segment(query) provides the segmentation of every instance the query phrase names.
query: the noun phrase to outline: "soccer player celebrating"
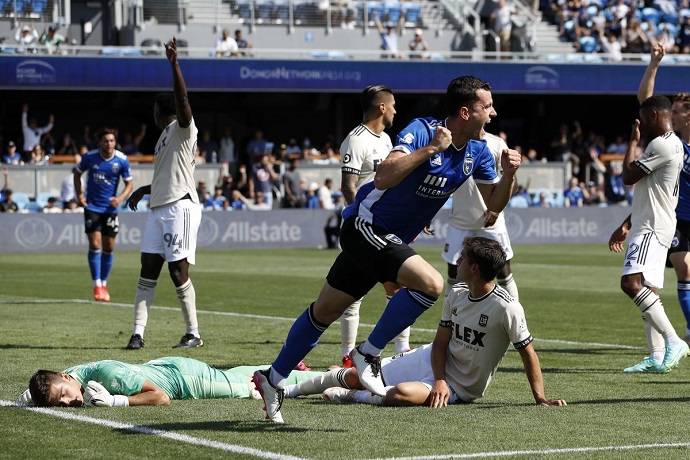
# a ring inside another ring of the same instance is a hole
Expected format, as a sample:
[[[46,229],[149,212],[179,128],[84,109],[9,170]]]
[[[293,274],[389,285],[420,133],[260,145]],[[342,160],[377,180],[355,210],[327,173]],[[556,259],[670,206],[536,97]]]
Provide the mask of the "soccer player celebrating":
[[[132,193],[133,185],[129,162],[125,154],[115,149],[116,139],[114,130],[105,129],[100,134],[100,148],[87,153],[73,170],[73,179],[75,194],[81,206],[84,206],[85,231],[88,236],[89,245],[88,260],[93,286],[93,298],[97,301],[110,301],[110,295],[107,286],[107,280],[113,264],[115,240],[119,230],[118,207]],[[86,198],[82,191],[81,177],[84,172],[88,173]],[[117,192],[120,177],[126,186],[118,196]]]
[[[518,299],[518,290],[512,274],[510,262],[513,254],[503,212],[497,213],[488,210],[476,183],[470,177],[453,195],[453,199],[445,245],[441,255],[447,263],[448,277],[447,281],[446,292],[450,292],[450,288],[459,281],[458,276],[458,260],[465,238],[475,236],[481,236],[498,241],[506,254],[506,263],[500,269],[497,275],[497,283],[507,291],[513,298]],[[509,149],[501,137],[483,131],[482,137],[485,141],[498,166],[503,151]]]
[[[381,85],[371,85],[362,91],[360,98],[363,115],[363,121],[349,133],[340,146],[342,168],[341,189],[347,205],[354,202],[357,189],[365,183],[373,180],[377,167],[388,155],[392,148],[391,140],[384,130],[392,127],[395,114],[395,98],[391,89]],[[361,297],[345,310],[340,320],[341,332],[341,346],[343,367],[353,367],[350,355],[356,344],[359,321],[359,312],[362,301]],[[410,350],[409,341],[410,328],[406,328],[395,339],[396,353]],[[392,283],[384,283],[387,300],[391,298],[399,286]]]
[[[162,94],[157,97],[154,106],[154,116],[157,126],[163,130],[155,147],[153,184],[136,189],[129,201],[130,208],[135,210],[143,195],[150,194],[150,209],[141,244],[141,270],[134,303],[134,331],[126,348],[139,349],[144,346],[144,333],[158,278],[164,262],[168,261],[168,267],[186,323],[186,332],[175,347],[194,348],[203,346],[197,322],[195,290],[188,273],[190,264],[194,264],[197,234],[201,219],[201,210],[194,182],[195,154],[198,131],[194,121],[183,76],[177,60],[176,39],[166,44],[166,55],[172,67],[174,94]]]
[[[380,354],[385,345],[431,306],[443,291],[443,277],[408,245],[423,230],[450,195],[469,177],[474,177],[490,210],[500,212],[508,202],[515,174],[520,164],[520,153],[510,150],[504,151],[501,159],[504,175],[498,180],[494,159],[484,141],[477,141],[485,124],[496,116],[489,85],[478,78],[465,76],[451,80],[446,93],[448,117],[443,120],[428,118],[415,119],[399,134],[397,145],[377,170],[374,181],[363,185],[357,193],[355,201],[345,209],[341,237],[342,251],[334,262],[318,297],[293,324],[282,349],[269,370],[255,373],[254,380],[263,397],[267,419],[277,423],[283,423],[281,411],[284,381],[289,372],[316,344],[327,327],[342,315],[343,311],[356,300],[362,297],[378,282],[394,282],[402,286],[388,304],[367,341],[355,349],[352,355],[361,383],[374,394],[385,395],[385,385],[380,376]]]
[[[87,363],[70,367],[62,372],[39,370],[30,378],[29,389],[22,394],[16,403],[23,405],[79,407],[86,405],[112,407],[170,405],[171,400],[234,398],[260,398],[251,382],[252,372],[269,366],[241,366],[225,370],[216,369],[200,361],[181,357],[164,357],[140,365],[108,360]],[[289,378],[292,385],[319,376],[321,372],[292,371]]]
[[[687,257],[690,250],[690,93],[679,93],[673,99],[672,111],[671,115],[673,127],[683,143],[684,150],[683,165],[679,180],[678,204],[676,208],[676,215],[677,221],[675,234],[669,250],[669,258],[677,275],[677,290],[678,300],[686,320],[685,341],[690,343],[690,262]],[[658,43],[652,47],[650,62],[641,81],[638,93],[638,99],[641,103],[653,94],[656,74],[665,53],[663,43]]]
[[[624,163],[623,180],[626,185],[635,184],[632,214],[612,233],[608,247],[615,252],[621,252],[626,238],[628,244],[621,281],[621,289],[630,297],[641,312],[645,327],[649,353],[640,363],[623,370],[627,373],[664,373],[676,366],[688,353],[688,344],[679,338],[666,314],[657,290],[663,288],[665,262],[668,249],[671,245],[676,225],[675,209],[678,202],[679,177],[683,161],[683,145],[672,129],[671,115],[672,103],[665,96],[651,96],[641,104],[640,119],[634,122]],[[648,141],[645,151],[639,159],[635,158],[641,135],[640,130]]]
[[[536,404],[548,406],[566,406],[565,400],[546,398],[538,356],[532,345],[532,337],[528,329],[522,305],[505,290],[493,282],[506,260],[506,256],[499,242],[489,238],[473,237],[465,240],[457,261],[460,274],[465,283],[454,284],[444,303],[441,319],[433,342],[411,351],[382,360],[381,373],[387,385],[385,395],[376,395],[362,389],[354,369],[335,369],[300,383],[285,387],[288,397],[324,392],[324,399],[336,402],[354,402],[400,406],[418,406],[441,407],[454,403],[468,403],[484,396],[501,361],[511,343],[521,356],[528,381]]]

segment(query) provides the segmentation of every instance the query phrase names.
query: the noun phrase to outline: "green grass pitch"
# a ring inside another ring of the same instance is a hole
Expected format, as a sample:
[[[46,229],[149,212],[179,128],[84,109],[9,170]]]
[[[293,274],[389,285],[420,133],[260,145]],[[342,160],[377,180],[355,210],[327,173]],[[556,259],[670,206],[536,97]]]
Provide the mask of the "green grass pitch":
[[[609,253],[604,245],[518,246],[513,269],[544,372],[547,396],[567,399],[568,407],[560,409],[535,407],[517,352],[508,351],[485,398],[471,405],[459,405],[440,410],[384,408],[359,405],[333,406],[316,397],[285,401],[283,412],[286,426],[264,424],[259,400],[174,401],[171,407],[56,409],[58,413],[85,415],[263,451],[258,455],[331,459],[461,455],[524,451],[523,458],[537,456],[631,458],[689,458],[690,358],[668,375],[626,376],[620,370],[644,357],[644,335],[640,313],[618,288],[622,256]],[[29,376],[39,367],[59,370],[76,363],[105,359],[139,362],[176,354],[200,359],[220,368],[270,362],[277,353],[293,319],[315,298],[336,252],[311,250],[232,250],[225,252],[199,252],[192,276],[197,292],[200,328],[207,345],[201,349],[180,351],[170,348],[185,331],[172,284],[164,271],[159,283],[154,304],[174,308],[151,310],[145,348],[137,353],[123,350],[131,331],[133,297],[138,275],[138,253],[117,253],[110,285],[113,305],[74,302],[91,298],[86,255],[0,255],[0,400],[14,400],[26,387]],[[249,456],[111,427],[94,425],[11,407],[0,407],[0,458],[208,458]],[[339,327],[334,324],[306,361],[317,370],[339,361]],[[411,336],[414,344],[430,343],[440,314],[440,301],[417,322]],[[662,298],[677,331],[683,334],[684,322],[676,298],[674,273],[668,270]],[[364,300],[361,322],[373,325],[379,316],[384,298],[379,286]],[[621,451],[600,450],[574,451],[578,448],[677,443],[681,446]],[[446,274],[437,249],[423,249],[421,253]],[[361,327],[360,336],[365,337],[370,327]],[[211,312],[230,312],[242,315],[219,315]],[[567,449],[559,454],[545,449]]]

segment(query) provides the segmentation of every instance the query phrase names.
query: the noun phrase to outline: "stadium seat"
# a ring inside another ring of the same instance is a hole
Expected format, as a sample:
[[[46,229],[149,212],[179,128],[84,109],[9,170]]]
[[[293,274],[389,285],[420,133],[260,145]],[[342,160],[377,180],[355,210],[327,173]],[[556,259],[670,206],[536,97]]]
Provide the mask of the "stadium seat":
[[[275,19],[275,23],[281,24],[287,22],[289,19],[289,6],[287,0],[274,0],[274,5],[272,14]]]
[[[403,11],[405,16],[405,20],[407,24],[417,25],[420,17],[421,11],[421,5],[414,3],[404,3],[403,6]]]
[[[599,47],[597,41],[594,37],[588,36],[584,36],[578,40],[580,47],[580,51],[586,53],[592,53],[597,52]]]
[[[15,11],[16,14],[18,15],[24,12],[26,8],[25,1],[23,0],[13,0],[15,1],[10,1],[10,5],[11,9]]]
[[[47,6],[47,0],[32,0],[31,3],[31,10],[33,13],[40,14],[38,15],[43,14]]]
[[[647,8],[643,8],[641,12],[643,21],[650,21],[654,24],[658,24],[658,23],[660,19],[660,13],[657,9],[649,7],[645,7]]]
[[[524,196],[520,195],[516,195],[511,198],[508,204],[508,207],[513,208],[528,208],[529,206],[529,202]]]
[[[263,0],[256,3],[256,13],[257,23],[267,23],[271,21],[271,17],[273,8],[273,1]]]
[[[242,2],[237,4],[238,10],[238,14],[240,18],[247,21],[251,20],[251,6],[250,2]]]
[[[36,199],[36,203],[37,203],[42,207],[46,205],[50,197],[55,196],[53,193],[49,192],[41,192],[37,194]]]
[[[21,209],[25,209],[28,204],[30,201],[28,194],[27,194],[23,192],[13,192],[12,197],[13,201],[17,203],[18,207]]]
[[[42,212],[43,207],[40,203],[36,202],[29,201],[23,209],[24,209],[29,212]]]
[[[385,15],[387,15],[388,21],[391,23],[395,23],[397,24],[400,19],[402,12],[401,7],[399,3],[395,2],[396,3],[389,3],[385,4]]]
[[[369,21],[373,21],[377,19],[382,20],[384,13],[384,7],[382,3],[373,1],[367,2],[368,15]]]

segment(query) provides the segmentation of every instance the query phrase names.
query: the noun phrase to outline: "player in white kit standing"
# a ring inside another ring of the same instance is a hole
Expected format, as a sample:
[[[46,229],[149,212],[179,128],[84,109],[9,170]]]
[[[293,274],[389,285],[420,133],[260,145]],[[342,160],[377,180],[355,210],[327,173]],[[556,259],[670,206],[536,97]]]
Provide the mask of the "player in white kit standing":
[[[518,289],[513,277],[510,262],[514,256],[508,233],[503,212],[497,213],[488,210],[475,181],[470,178],[453,194],[452,210],[449,216],[449,224],[442,256],[448,265],[448,276],[446,290],[446,296],[450,291],[452,286],[459,281],[466,281],[458,279],[458,260],[463,247],[464,239],[470,237],[485,237],[499,242],[506,255],[506,263],[499,271],[497,275],[497,284],[506,290],[513,298],[518,299]],[[498,169],[502,152],[509,148],[501,137],[483,131],[482,138],[495,158]]]
[[[136,210],[137,204],[145,194],[150,194],[150,210],[141,245],[141,270],[136,293],[134,308],[134,331],[126,348],[139,349],[144,346],[144,333],[158,278],[164,262],[168,262],[169,272],[176,289],[186,324],[186,332],[175,347],[194,348],[203,346],[197,322],[195,289],[188,275],[189,265],[195,263],[195,254],[197,233],[201,220],[201,210],[194,182],[195,156],[198,129],[195,125],[182,72],[177,61],[176,42],[175,37],[166,46],[166,55],[172,67],[174,94],[162,94],[157,97],[154,106],[154,118],[158,127],[163,130],[155,148],[154,173],[151,185],[142,187],[133,193],[129,201],[130,208]]]
[[[360,186],[373,180],[378,164],[384,160],[392,149],[392,143],[385,129],[392,127],[396,112],[394,94],[390,88],[380,85],[372,85],[365,88],[359,96],[363,114],[362,122],[349,133],[340,146],[341,160],[341,190],[348,206],[354,201],[356,193]],[[356,344],[359,321],[359,311],[363,299],[359,299],[348,307],[340,318],[341,336],[341,351],[343,367],[349,368],[353,366],[350,355]],[[410,328],[406,328],[394,339],[396,353],[410,350],[409,340]],[[385,282],[386,298],[389,300],[399,287],[395,283]]]

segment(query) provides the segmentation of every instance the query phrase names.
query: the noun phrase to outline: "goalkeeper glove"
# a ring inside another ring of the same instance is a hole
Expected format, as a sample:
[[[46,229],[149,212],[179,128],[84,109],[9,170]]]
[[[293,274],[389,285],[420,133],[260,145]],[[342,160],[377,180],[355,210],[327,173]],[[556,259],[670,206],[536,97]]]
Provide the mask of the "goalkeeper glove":
[[[84,401],[85,405],[115,407],[120,407],[129,406],[128,397],[123,395],[111,395],[105,387],[99,383],[92,380],[87,383],[84,393]]]

